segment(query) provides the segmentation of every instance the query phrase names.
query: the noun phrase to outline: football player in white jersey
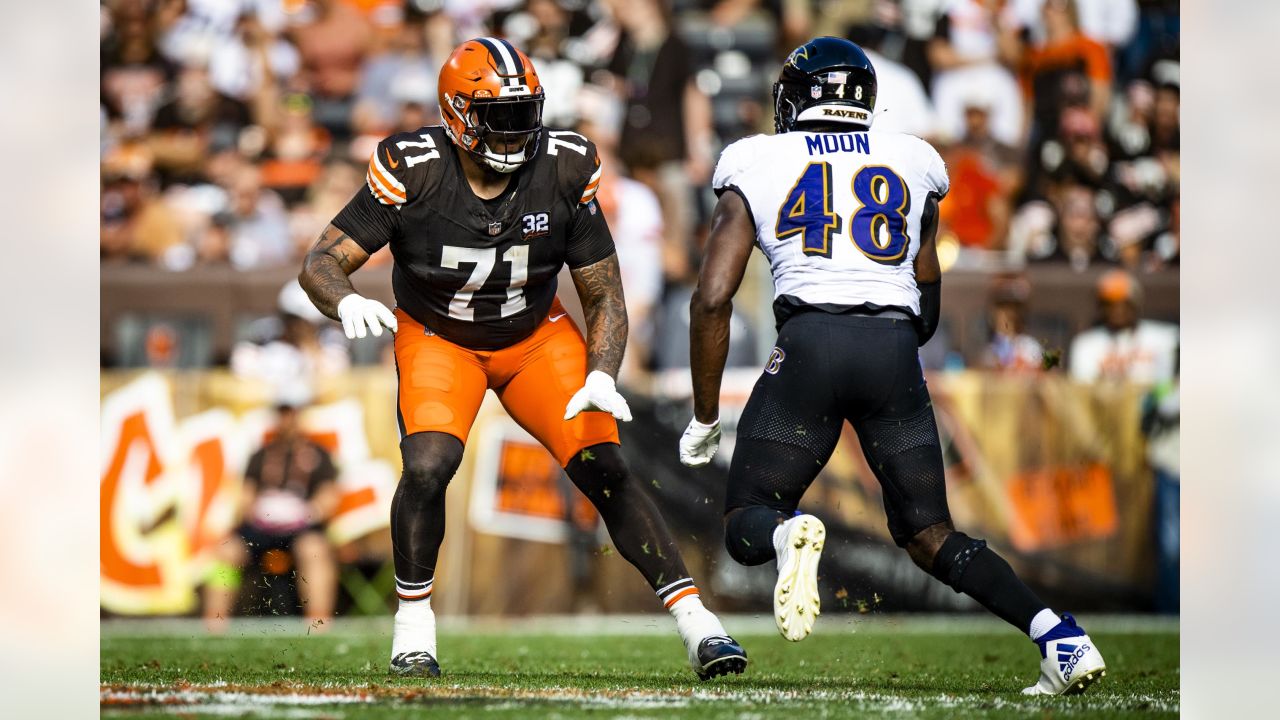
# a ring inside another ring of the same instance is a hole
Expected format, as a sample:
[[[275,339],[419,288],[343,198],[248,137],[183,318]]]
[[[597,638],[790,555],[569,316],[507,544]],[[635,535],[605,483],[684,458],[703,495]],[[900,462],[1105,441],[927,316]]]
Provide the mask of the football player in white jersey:
[[[908,134],[870,132],[877,88],[874,68],[860,47],[846,40],[822,36],[792,51],[774,88],[776,134],[748,137],[725,148],[712,179],[718,200],[697,289],[690,305],[694,416],[680,442],[681,462],[694,467],[710,462],[719,442],[718,401],[728,342],[731,301],[740,284],[753,244],[769,259],[774,280],[778,342],[742,413],[728,479],[725,522],[727,551],[744,566],[778,561],[773,607],[779,632],[795,642],[809,635],[820,609],[816,574],[826,532],[819,518],[796,512],[801,497],[833,452],[844,420],[851,423],[882,490],[890,534],[920,568],[1028,634],[1040,646],[1040,679],[1025,694],[1080,693],[1106,673],[1102,655],[1070,615],[1052,612],[984,542],[955,530],[948,510],[941,450],[930,399],[917,352],[933,333],[939,318],[941,273],[934,244],[939,202],[949,189],[945,164],[929,143]]]

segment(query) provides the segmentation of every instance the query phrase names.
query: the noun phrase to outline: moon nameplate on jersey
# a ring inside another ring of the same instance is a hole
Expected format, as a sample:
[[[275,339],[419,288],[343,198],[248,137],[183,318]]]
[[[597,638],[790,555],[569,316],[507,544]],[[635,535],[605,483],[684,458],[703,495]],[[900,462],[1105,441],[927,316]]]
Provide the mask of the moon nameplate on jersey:
[[[502,226],[500,222],[495,221],[489,223],[488,228],[488,234],[491,236],[496,236],[500,234],[502,229]]]

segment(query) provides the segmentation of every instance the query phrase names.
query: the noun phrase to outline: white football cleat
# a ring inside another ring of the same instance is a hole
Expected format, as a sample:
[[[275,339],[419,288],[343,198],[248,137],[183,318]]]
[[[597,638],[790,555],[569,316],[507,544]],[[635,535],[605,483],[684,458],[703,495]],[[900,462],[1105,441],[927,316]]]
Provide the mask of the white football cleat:
[[[774,534],[775,548],[777,555],[778,576],[774,593],[774,611],[776,624],[781,634],[790,641],[800,641],[809,635],[820,612],[820,600],[817,581],[817,570],[826,535],[825,527],[819,519],[810,515],[799,515],[784,522]]]
[[[1042,658],[1039,678],[1036,684],[1022,690],[1023,695],[1066,695],[1082,693],[1106,675],[1105,663],[1095,644],[1069,613],[1063,613],[1061,622],[1038,640]]]

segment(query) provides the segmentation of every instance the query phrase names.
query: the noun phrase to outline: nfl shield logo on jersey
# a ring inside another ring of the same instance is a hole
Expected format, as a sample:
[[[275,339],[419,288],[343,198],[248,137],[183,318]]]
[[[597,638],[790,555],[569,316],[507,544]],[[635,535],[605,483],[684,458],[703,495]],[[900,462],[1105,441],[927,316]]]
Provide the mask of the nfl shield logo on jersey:
[[[489,223],[488,228],[488,234],[491,236],[496,236],[500,234],[501,230],[501,223],[496,221]]]
[[[822,88],[820,84],[816,84],[811,86],[810,94],[813,99],[820,99],[822,94]]]

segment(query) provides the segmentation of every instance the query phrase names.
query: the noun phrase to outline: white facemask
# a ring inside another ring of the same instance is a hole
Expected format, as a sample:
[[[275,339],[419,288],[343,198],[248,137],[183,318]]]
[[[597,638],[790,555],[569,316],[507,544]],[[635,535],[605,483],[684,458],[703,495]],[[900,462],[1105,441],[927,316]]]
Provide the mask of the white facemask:
[[[516,153],[504,154],[495,153],[487,144],[483,145],[480,155],[485,163],[496,171],[503,173],[512,173],[528,161],[526,149],[530,143],[526,143],[525,147]]]

